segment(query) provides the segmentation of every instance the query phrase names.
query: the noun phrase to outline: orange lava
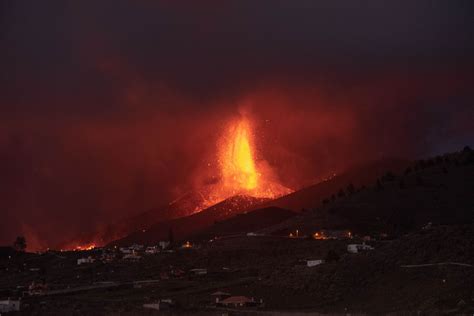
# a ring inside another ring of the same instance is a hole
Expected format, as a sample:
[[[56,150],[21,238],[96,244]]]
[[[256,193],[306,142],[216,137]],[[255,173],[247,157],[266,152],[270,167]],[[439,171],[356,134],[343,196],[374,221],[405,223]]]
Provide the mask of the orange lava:
[[[236,194],[245,191],[251,191],[256,189],[259,184],[259,178],[261,174],[257,172],[255,165],[254,154],[250,125],[246,118],[230,125],[228,133],[221,145],[219,156],[219,162],[223,185],[229,188]]]
[[[260,198],[267,198],[272,199],[291,192],[289,189],[279,184],[271,174],[269,167],[263,167],[256,158],[257,154],[252,125],[249,119],[245,117],[241,117],[229,123],[225,131],[218,142],[218,163],[220,175],[220,180],[212,189],[205,206],[209,206],[236,195],[242,195]]]
[[[95,243],[89,243],[91,244],[86,244],[73,246],[69,246],[64,248],[63,250],[68,251],[85,251],[94,249],[97,247]]]

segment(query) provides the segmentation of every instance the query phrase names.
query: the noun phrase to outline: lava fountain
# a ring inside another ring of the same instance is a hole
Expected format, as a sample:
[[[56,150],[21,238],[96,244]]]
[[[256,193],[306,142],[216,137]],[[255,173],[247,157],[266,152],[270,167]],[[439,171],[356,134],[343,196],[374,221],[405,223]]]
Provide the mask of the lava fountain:
[[[228,133],[220,147],[219,162],[223,184],[226,187],[232,190],[234,194],[240,193],[242,191],[250,191],[254,190],[258,187],[260,174],[257,172],[254,158],[253,141],[249,121],[243,118],[230,126]]]
[[[258,160],[255,141],[251,123],[249,119],[242,116],[235,120],[230,122],[223,134],[218,142],[218,163],[220,176],[218,182],[212,187],[208,198],[205,204],[209,206],[236,195],[248,196],[257,198],[268,199],[272,199],[291,192],[291,190],[283,186],[277,181],[269,167],[264,160]]]

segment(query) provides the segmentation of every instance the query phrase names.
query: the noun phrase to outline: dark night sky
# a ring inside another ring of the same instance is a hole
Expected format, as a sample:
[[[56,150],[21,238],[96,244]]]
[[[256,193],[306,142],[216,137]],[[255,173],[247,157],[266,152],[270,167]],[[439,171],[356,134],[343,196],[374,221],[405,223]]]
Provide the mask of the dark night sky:
[[[228,120],[244,110],[255,122],[260,159],[266,159],[286,186],[296,188],[355,163],[385,157],[421,157],[459,149],[473,140],[474,94],[474,6],[471,1],[89,1],[0,1],[0,213],[0,243],[7,243],[20,233],[26,234],[32,243],[45,245],[59,238],[67,238],[95,226],[162,204],[205,181],[207,163],[212,162],[219,130]]]

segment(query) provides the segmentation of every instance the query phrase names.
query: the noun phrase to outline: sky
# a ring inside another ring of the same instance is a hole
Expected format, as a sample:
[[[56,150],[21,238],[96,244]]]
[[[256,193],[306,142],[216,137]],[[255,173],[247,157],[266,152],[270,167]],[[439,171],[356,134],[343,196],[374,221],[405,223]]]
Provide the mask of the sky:
[[[470,1],[403,1],[169,1],[14,1],[0,0],[0,213],[0,244],[10,243],[18,234],[26,235],[31,244],[44,246],[94,228],[166,203],[186,192],[206,185],[208,175],[214,172],[217,139],[229,120],[244,114],[252,119],[257,146],[257,157],[271,167],[282,184],[294,190],[358,163],[389,157],[412,159],[458,150],[465,145],[473,145],[474,89],[474,4]]]

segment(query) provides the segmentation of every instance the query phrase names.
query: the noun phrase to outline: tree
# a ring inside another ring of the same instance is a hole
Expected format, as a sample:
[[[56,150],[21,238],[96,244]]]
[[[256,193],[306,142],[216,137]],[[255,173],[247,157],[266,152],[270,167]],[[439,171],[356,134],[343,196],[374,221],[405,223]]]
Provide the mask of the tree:
[[[13,248],[18,251],[23,252],[26,250],[27,246],[25,237],[21,236],[18,236],[14,242],[13,244]]]

